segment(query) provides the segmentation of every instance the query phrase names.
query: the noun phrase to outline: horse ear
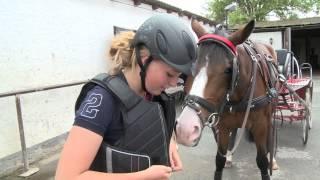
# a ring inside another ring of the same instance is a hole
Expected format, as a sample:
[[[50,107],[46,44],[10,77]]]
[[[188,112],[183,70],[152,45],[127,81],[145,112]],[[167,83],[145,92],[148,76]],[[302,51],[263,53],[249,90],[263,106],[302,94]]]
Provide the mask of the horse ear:
[[[242,28],[231,34],[228,38],[231,42],[233,42],[234,45],[242,44],[250,35],[252,32],[255,26],[255,21],[253,20],[251,20],[246,26]]]
[[[191,26],[193,30],[196,34],[198,37],[199,38],[205,34],[207,34],[206,30],[205,30],[201,24],[195,19],[193,18],[191,21]]]

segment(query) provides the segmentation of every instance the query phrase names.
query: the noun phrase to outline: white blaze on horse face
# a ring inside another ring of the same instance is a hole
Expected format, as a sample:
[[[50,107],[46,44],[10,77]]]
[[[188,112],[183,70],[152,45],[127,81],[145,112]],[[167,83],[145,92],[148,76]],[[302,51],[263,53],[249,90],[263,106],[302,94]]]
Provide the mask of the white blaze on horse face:
[[[191,95],[195,95],[203,98],[204,96],[204,90],[208,80],[207,73],[207,69],[208,63],[207,65],[201,68],[199,72],[195,78],[193,82],[192,87],[189,94]]]
[[[187,146],[194,146],[198,141],[201,134],[201,127],[200,120],[198,114],[194,110],[187,106],[186,106],[181,113],[177,120],[176,131],[176,132],[177,143]]]
[[[177,133],[177,142],[184,145],[189,146],[193,146],[198,143],[199,139],[201,135],[202,128],[201,125],[201,121],[196,111],[190,107],[186,106],[181,113],[177,120],[177,127],[176,125]],[[189,94],[198,96],[203,98],[203,93],[205,86],[207,82],[207,65],[201,69],[198,74],[195,78],[190,92]]]

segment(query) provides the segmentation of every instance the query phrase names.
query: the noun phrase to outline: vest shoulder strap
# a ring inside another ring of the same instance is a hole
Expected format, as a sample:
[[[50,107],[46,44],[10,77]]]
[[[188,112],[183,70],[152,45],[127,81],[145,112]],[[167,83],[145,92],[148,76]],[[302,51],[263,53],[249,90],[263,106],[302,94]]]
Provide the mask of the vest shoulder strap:
[[[93,78],[90,81],[104,88],[104,89],[109,90],[119,99],[128,111],[132,108],[138,103],[142,100],[142,97],[138,96],[134,91],[129,88],[128,84],[125,83],[121,78],[117,76],[113,76],[106,73],[102,73],[97,75]]]

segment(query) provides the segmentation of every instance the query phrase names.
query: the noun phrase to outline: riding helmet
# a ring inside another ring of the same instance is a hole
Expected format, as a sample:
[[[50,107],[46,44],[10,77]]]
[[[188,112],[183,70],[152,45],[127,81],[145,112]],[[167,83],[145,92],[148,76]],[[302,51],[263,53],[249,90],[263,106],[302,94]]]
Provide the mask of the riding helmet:
[[[175,16],[167,14],[160,14],[151,17],[144,22],[139,28],[136,33],[133,43],[134,47],[138,47],[142,45],[146,46],[149,50],[153,59],[160,59],[172,67],[185,74],[191,74],[191,67],[196,58],[196,45],[194,37],[190,29],[182,20]]]

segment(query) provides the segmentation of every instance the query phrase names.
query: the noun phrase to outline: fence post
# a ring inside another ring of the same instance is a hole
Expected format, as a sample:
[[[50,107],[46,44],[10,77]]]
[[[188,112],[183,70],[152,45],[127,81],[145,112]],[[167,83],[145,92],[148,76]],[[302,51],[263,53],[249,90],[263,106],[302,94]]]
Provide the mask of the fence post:
[[[15,94],[16,102],[17,117],[18,121],[19,131],[21,146],[23,162],[24,170],[23,168],[23,173],[18,176],[27,177],[39,171],[39,168],[36,167],[32,168],[29,167],[28,156],[26,145],[24,130],[22,116],[21,105],[20,100],[20,96]]]

